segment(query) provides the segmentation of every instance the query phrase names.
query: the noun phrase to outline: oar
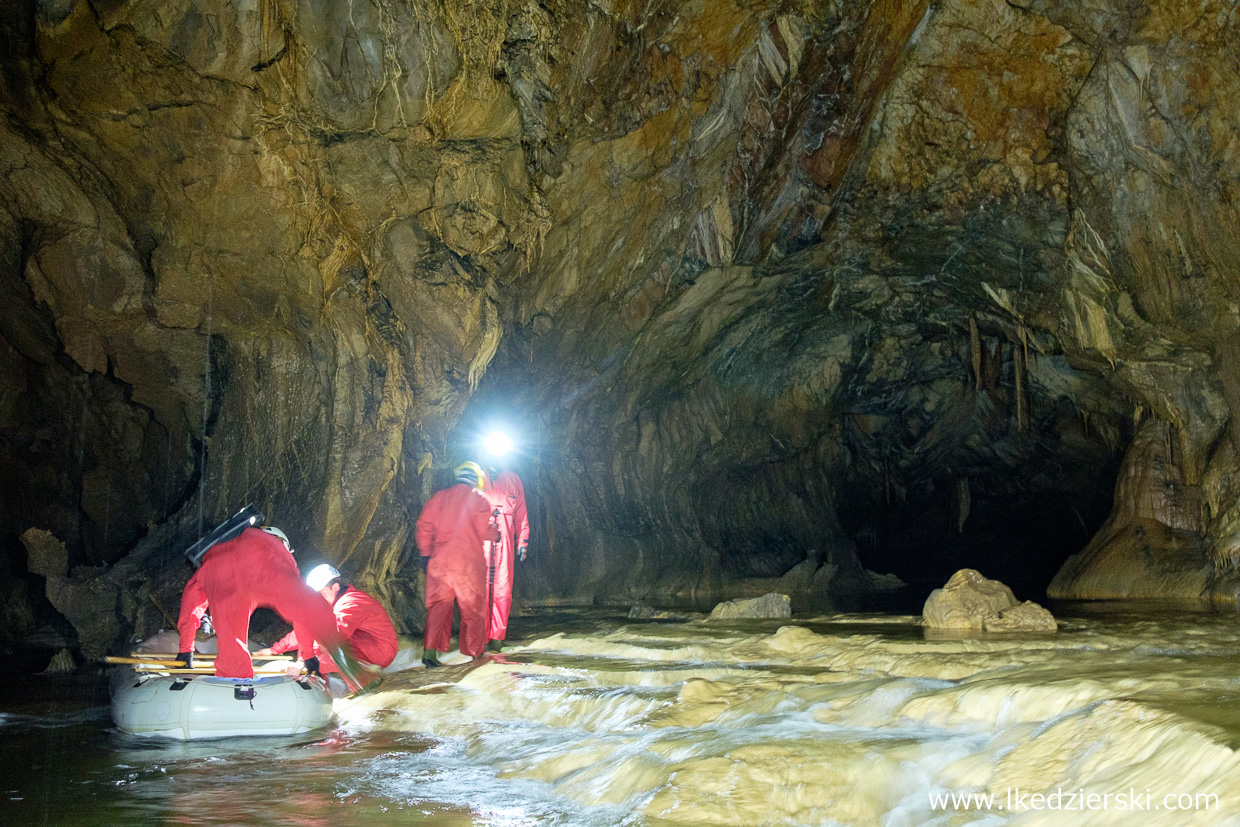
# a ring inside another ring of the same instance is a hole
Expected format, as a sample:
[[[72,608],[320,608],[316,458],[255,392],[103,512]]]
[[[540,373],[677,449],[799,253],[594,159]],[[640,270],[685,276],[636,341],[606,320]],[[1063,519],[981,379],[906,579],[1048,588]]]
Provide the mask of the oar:
[[[106,663],[121,665],[133,665],[138,671],[149,672],[156,672],[183,671],[191,673],[214,674],[214,664],[209,663],[193,667],[186,667],[183,662],[175,660],[155,660],[109,656],[104,659]],[[269,674],[277,674],[276,671]]]
[[[105,663],[114,664],[139,665],[146,667],[156,667],[160,666],[185,668],[185,664],[179,660],[171,659],[164,660],[164,659],[157,660],[149,658],[108,656],[104,658]],[[212,666],[205,666],[202,668],[215,668]]]
[[[214,670],[212,667],[192,668],[178,668],[155,667],[148,669],[140,669],[134,670],[140,674],[169,675],[200,675],[209,677],[214,676]],[[281,672],[264,673],[260,672],[255,674],[254,679],[277,676],[284,673]]]
[[[140,674],[179,675],[191,675],[214,676],[214,669],[210,667],[200,668],[160,668],[146,669],[141,669],[137,670]]]
[[[131,652],[128,657],[138,659],[171,660],[175,659],[176,653],[145,653]],[[278,660],[293,660],[292,656],[284,654],[278,655],[259,655],[250,653],[253,660],[271,661]],[[217,657],[217,653],[201,653],[195,652],[193,656],[195,660],[212,660]]]

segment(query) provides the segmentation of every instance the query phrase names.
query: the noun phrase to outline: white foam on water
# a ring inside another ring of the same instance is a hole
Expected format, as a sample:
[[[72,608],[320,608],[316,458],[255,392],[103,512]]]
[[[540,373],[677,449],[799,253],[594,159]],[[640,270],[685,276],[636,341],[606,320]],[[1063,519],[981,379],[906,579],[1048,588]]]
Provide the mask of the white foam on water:
[[[849,632],[840,615],[829,617],[831,633],[789,624],[769,634],[714,633],[704,624],[631,626],[601,635],[553,635],[514,650],[515,663],[490,662],[434,692],[393,691],[362,697],[338,710],[346,725],[418,732],[440,740],[440,748],[418,755],[392,755],[373,761],[367,777],[373,794],[401,800],[425,797],[469,807],[487,824],[800,825],[1195,824],[1240,824],[1240,713],[1235,728],[1214,725],[1176,706],[1186,697],[1225,720],[1228,701],[1240,696],[1232,655],[1240,654],[1240,634],[1224,619],[1198,618],[1182,623],[1086,621],[1067,625],[1061,634],[1022,639],[919,637],[910,619],[890,624],[892,633]],[[1160,803],[1165,796],[1207,796],[1205,809],[1135,809],[1133,804]],[[1036,809],[1030,795],[1080,794],[1080,809]],[[962,802],[939,806],[932,795],[992,795],[991,806]],[[1108,808],[1083,809],[1087,794],[1110,795]]]

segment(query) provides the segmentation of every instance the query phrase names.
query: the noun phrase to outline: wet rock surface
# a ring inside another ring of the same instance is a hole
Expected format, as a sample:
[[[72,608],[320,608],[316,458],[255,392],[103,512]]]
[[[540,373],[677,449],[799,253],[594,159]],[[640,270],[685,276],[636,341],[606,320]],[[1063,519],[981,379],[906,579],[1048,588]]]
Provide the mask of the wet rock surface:
[[[178,549],[246,502],[259,502],[307,556],[332,562],[391,609],[403,632],[419,628],[421,600],[410,527],[422,504],[469,452],[477,424],[501,415],[524,434],[523,473],[534,522],[532,554],[516,582],[531,600],[703,599],[751,582],[814,595],[873,590],[872,571],[924,583],[981,563],[1044,585],[1075,550],[1053,593],[1078,596],[1230,594],[1240,556],[1240,493],[1234,413],[1240,409],[1239,289],[1227,263],[1240,259],[1240,155],[1234,135],[1240,103],[1231,7],[1216,0],[1081,3],[1068,0],[752,4],[376,2],[346,13],[328,4],[160,3],[8,3],[0,13],[0,294],[7,309],[0,323],[0,528],[16,561],[26,529],[50,530],[67,548],[65,576],[13,569],[14,583],[64,579],[54,604],[108,603],[119,635],[158,616],[147,596],[172,609],[186,576]]]
[[[711,620],[751,618],[784,618],[791,617],[791,602],[788,595],[770,593],[760,597],[729,600],[716,605],[707,618]]]
[[[632,606],[626,616],[631,619],[644,620],[654,620],[676,622],[686,622],[693,619],[692,615],[674,611],[659,609],[648,606]]]
[[[1057,623],[1050,612],[1032,601],[1018,602],[1010,588],[1001,582],[987,578],[974,569],[962,569],[954,574],[942,588],[934,590],[926,600],[923,610],[923,625],[930,629],[1000,632],[1057,631]]]
[[[989,632],[1053,632],[1058,630],[1058,625],[1052,613],[1038,604],[1031,601],[1025,602],[1007,609],[1000,610],[997,615],[983,619],[982,624],[983,630]]]

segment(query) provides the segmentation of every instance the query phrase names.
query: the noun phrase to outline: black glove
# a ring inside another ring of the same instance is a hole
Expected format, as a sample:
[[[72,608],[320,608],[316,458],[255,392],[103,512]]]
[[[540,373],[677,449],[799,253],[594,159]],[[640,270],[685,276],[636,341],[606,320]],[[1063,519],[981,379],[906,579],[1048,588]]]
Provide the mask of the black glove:
[[[528,549],[528,542],[522,542],[518,548],[517,552],[518,560],[522,562],[526,560]]]
[[[319,659],[316,657],[311,657],[303,660],[303,665],[308,674],[313,675],[320,675],[320,668]]]
[[[193,651],[188,651],[186,652],[179,652],[175,660],[184,664],[184,668],[192,668],[193,664]]]
[[[429,556],[419,556],[419,565],[422,571],[425,572],[428,570]]]

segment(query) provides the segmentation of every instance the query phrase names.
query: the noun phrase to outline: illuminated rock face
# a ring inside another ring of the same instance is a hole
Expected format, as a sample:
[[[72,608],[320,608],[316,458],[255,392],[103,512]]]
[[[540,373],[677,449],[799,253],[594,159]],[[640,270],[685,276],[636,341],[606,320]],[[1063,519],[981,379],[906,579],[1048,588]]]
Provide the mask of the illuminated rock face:
[[[988,579],[974,569],[962,569],[954,574],[943,587],[932,591],[924,604],[922,616],[924,626],[930,629],[957,631],[1018,632],[1052,632],[1057,630],[1057,623],[1049,611],[1032,601],[1018,602],[1011,589],[999,581]]]
[[[691,597],[804,570],[807,591],[871,589],[870,569],[933,582],[982,558],[1042,584],[1106,522],[1120,464],[1139,427],[1169,445],[1142,508],[1119,496],[1107,532],[1150,518],[1176,531],[1166,546],[1200,548],[1209,589],[1240,551],[1232,410],[1240,409],[1239,261],[1240,101],[1228,4],[1212,0],[1090,4],[1049,0],[828,3],[438,3],[148,2],[29,1],[0,9],[4,121],[0,125],[0,343],[5,537],[41,527],[67,543],[73,565],[113,564],[158,524],[170,548],[150,549],[161,584],[185,578],[177,544],[249,500],[270,512],[308,558],[332,560],[417,626],[411,519],[462,451],[464,426],[498,406],[511,409],[534,449],[521,466],[534,519],[533,558],[516,580],[529,596]]]

